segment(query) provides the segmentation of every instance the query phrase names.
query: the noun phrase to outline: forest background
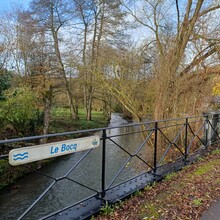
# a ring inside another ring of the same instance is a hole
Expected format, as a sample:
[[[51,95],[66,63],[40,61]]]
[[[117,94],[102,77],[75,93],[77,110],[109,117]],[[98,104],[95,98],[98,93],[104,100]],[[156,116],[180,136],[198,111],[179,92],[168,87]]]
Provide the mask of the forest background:
[[[218,108],[218,104],[213,105],[213,97],[220,95],[220,18],[220,5],[219,0],[113,0],[31,0],[27,9],[14,4],[13,10],[1,14],[0,39],[0,108],[1,138],[42,134],[60,131],[54,128],[60,127],[64,119],[69,122],[63,125],[67,131],[85,127],[77,126],[84,116],[83,123],[87,120],[89,126],[103,126],[94,122],[99,111],[104,113],[105,119],[99,117],[100,122],[105,122],[113,111],[119,112],[139,122],[150,118],[156,120],[160,119],[199,115],[203,112],[211,109]],[[60,121],[53,121],[58,114]]]

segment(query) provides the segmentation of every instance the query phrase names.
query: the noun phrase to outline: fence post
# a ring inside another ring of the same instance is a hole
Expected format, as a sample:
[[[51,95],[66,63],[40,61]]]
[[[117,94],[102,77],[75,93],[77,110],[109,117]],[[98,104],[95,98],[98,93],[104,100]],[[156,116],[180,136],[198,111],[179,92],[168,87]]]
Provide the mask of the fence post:
[[[209,118],[207,114],[205,117],[205,149],[207,149],[209,145],[208,135],[209,129]]]
[[[102,135],[102,172],[101,187],[101,196],[102,198],[105,197],[105,171],[106,155],[106,129],[104,129]]]
[[[155,133],[154,148],[154,171],[153,169],[154,175],[156,175],[157,169],[157,141],[158,137],[157,139],[158,133],[158,122],[155,122]]]
[[[184,158],[185,162],[186,162],[188,154],[188,151],[187,153],[188,149],[188,140],[187,142],[188,136],[188,118],[186,118],[185,129],[185,147]]]

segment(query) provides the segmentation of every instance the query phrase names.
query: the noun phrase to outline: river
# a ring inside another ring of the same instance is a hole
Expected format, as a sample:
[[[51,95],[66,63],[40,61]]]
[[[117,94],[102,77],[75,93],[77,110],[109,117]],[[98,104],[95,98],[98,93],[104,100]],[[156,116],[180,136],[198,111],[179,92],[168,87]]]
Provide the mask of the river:
[[[36,172],[33,172],[22,178],[17,181],[15,187],[8,187],[0,192],[0,219],[17,219],[38,197],[51,183],[53,180]],[[73,182],[66,179],[57,182],[52,188],[42,199],[23,219],[38,219],[48,214],[61,209],[79,201],[84,198],[94,194],[94,192]],[[99,191],[101,188],[101,172],[102,168],[101,163],[101,144],[100,147],[93,149],[83,161],[67,176],[70,178]],[[128,155],[116,145],[108,139],[106,150],[106,186],[108,185],[114,176],[125,162],[128,157]],[[58,158],[48,165],[40,169],[41,172],[51,177],[56,178],[63,176],[70,170],[85,153],[86,152],[80,152]],[[139,134],[130,134],[132,135],[118,136],[111,139],[133,154],[137,148],[141,143],[141,138]],[[131,161],[116,180],[113,185],[118,183],[140,173],[145,168],[139,164],[140,162],[134,158]],[[107,135],[111,136],[134,131],[135,127],[122,127],[122,128],[107,129]],[[109,128],[125,124],[129,123],[121,117],[122,115],[114,113],[111,118]],[[100,137],[101,137],[101,133],[97,133]],[[140,155],[144,153],[140,151]]]

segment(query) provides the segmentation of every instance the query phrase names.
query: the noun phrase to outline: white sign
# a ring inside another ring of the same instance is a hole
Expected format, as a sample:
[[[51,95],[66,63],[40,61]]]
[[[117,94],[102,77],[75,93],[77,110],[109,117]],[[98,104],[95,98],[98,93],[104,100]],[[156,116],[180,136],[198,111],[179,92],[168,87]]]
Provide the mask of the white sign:
[[[100,143],[100,137],[96,135],[97,136],[92,136],[88,137],[75,139],[64,141],[33,146],[14,149],[9,152],[9,163],[14,166],[28,163],[36,161],[45,159],[64,155],[93,148],[98,147]]]

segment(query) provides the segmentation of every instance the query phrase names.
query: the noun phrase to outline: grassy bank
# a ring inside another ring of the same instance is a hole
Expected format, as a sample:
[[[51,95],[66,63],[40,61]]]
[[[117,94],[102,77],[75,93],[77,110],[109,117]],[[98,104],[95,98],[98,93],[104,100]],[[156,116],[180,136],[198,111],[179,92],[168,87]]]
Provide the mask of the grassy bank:
[[[76,121],[71,121],[70,118],[70,114],[68,109],[62,108],[54,108],[52,111],[52,119],[49,132],[52,133],[58,133],[68,131],[74,131],[79,130],[96,128],[101,127],[105,127],[107,124],[107,120],[104,116],[102,112],[98,112],[94,111],[92,113],[92,121],[87,121],[86,118],[85,111],[80,109],[79,114],[80,119]],[[31,163],[26,165],[21,166],[13,167],[9,165],[8,160],[0,160],[0,190],[9,184],[12,184],[20,177],[34,169],[45,165],[48,161],[40,161],[35,163]],[[13,149],[14,145],[10,145],[8,146],[2,146],[0,150],[0,155],[3,154],[7,154],[10,149]],[[50,139],[49,141],[51,142],[60,140],[58,138],[54,139]],[[21,147],[23,144],[25,143],[21,143]],[[14,146],[18,148],[18,145]]]
[[[86,118],[86,114],[84,109],[79,109],[79,120],[73,121],[70,120],[70,113],[69,109],[65,108],[54,108],[51,113],[52,119],[50,126],[50,133],[57,133],[61,132],[70,131],[80,130],[98,128],[102,127],[106,127],[107,124],[107,120],[102,112],[92,111],[92,120],[87,122]]]
[[[177,173],[172,173],[166,176],[166,177],[163,181],[144,188],[144,190],[136,192],[130,199],[121,202],[112,206],[107,206],[103,207],[100,215],[92,219],[105,220],[109,219],[120,220],[130,219],[134,220],[145,219],[153,220],[178,219],[183,220],[192,219],[197,220],[201,217],[202,212],[210,207],[211,203],[220,197],[220,189],[219,185],[220,181],[220,172],[219,168],[220,164],[220,149],[218,149],[213,151],[207,156],[203,158],[200,156],[195,164],[186,167],[181,171]]]

